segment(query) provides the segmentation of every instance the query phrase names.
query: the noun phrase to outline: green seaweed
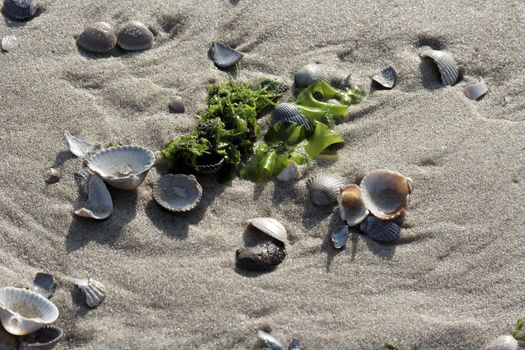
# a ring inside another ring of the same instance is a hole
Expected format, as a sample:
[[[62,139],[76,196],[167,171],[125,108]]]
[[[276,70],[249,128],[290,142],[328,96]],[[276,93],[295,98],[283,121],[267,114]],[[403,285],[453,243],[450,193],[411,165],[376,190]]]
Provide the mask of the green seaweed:
[[[514,332],[513,333],[513,337],[518,341],[525,341],[525,334],[521,335],[520,334],[521,331],[525,324],[525,317],[518,319]]]
[[[393,345],[388,342],[385,342],[384,345],[385,348],[389,350],[400,350],[395,346]]]

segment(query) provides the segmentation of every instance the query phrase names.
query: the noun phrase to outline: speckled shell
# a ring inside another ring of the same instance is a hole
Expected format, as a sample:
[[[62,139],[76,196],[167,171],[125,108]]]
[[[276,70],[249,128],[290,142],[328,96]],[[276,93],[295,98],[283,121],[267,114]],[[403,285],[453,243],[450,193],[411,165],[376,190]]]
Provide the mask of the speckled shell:
[[[80,35],[77,40],[79,46],[87,51],[94,53],[105,53],[109,52],[116,46],[117,42],[117,38],[113,27],[109,24],[105,22],[98,22],[86,27]]]
[[[176,113],[185,113],[185,108],[184,103],[181,96],[173,96],[170,100],[169,104],[170,110],[171,112]]]
[[[55,347],[58,342],[60,341],[64,334],[63,329],[53,326],[45,326],[35,332],[25,336],[21,339],[20,350],[50,350]]]
[[[111,196],[106,186],[101,178],[96,174],[85,171],[78,171],[75,175],[79,183],[80,189],[83,194],[87,193],[87,200],[82,204],[80,208],[75,210],[74,214],[80,217],[91,218],[91,219],[102,220],[107,218],[112,214],[113,204]]]
[[[331,240],[335,248],[338,249],[344,247],[348,239],[350,231],[349,232],[349,228],[347,225],[343,225],[338,227],[331,233]]]
[[[282,121],[286,121],[300,125],[304,126],[306,130],[311,131],[313,128],[310,122],[303,116],[298,108],[294,104],[288,103],[279,103],[275,108],[273,114],[273,118],[271,124],[272,126],[277,123]]]
[[[33,0],[3,0],[3,12],[9,16],[15,19],[20,20],[25,20],[30,18],[36,15],[38,7],[33,4]]]
[[[18,47],[17,40],[15,36],[10,35],[10,36],[3,37],[1,40],[0,45],[1,50],[8,52],[13,50],[17,48]]]
[[[459,75],[459,71],[458,66],[454,59],[451,55],[446,52],[438,50],[433,49],[428,46],[423,46],[425,47],[421,47],[419,53],[420,57],[429,57],[433,59],[438,67],[439,71],[440,71],[442,83],[445,85],[454,85],[458,79]]]
[[[82,140],[70,134],[66,129],[64,132],[64,136],[69,148],[70,152],[74,154],[75,156],[83,158],[90,154],[99,150],[103,147],[99,144],[97,144]]]
[[[486,84],[482,79],[481,81],[473,84],[468,85],[464,88],[464,92],[467,97],[472,100],[477,100],[488,92],[488,88]]]
[[[381,242],[389,242],[397,240],[399,238],[401,229],[399,225],[392,221],[384,221],[377,218],[373,216],[369,216],[360,224],[360,229],[365,235],[374,240]]]
[[[320,81],[330,82],[329,75],[320,65],[314,63],[312,64],[308,64],[301,68],[296,72],[294,77],[295,83],[295,88],[303,88],[313,83]]]
[[[502,335],[492,341],[485,349],[486,350],[518,350],[519,346],[518,341],[510,335]]]
[[[218,68],[226,69],[236,64],[243,58],[243,54],[240,53],[228,46],[219,42],[213,42],[210,51],[210,57],[214,63]]]
[[[270,334],[259,329],[258,333],[258,337],[262,340],[263,340],[266,346],[267,347],[272,350],[285,350],[285,348],[283,344],[278,340]]]
[[[236,265],[239,269],[258,271],[266,271],[274,269],[278,265],[283,262],[286,256],[286,251],[282,243],[274,241],[268,239],[268,240],[263,241],[254,246],[239,248],[236,252]]]
[[[346,222],[349,226],[354,226],[360,223],[368,216],[369,212],[365,206],[362,197],[362,192],[358,185],[346,185],[341,187],[339,194],[337,198],[341,219]]]
[[[200,202],[203,190],[201,186],[193,175],[173,174],[169,174],[161,177],[154,187],[153,192],[153,196],[157,203],[166,209],[175,212],[186,212],[195,208],[198,204]]]
[[[383,87],[389,89],[393,88],[396,82],[397,78],[397,74],[395,70],[392,66],[388,66],[390,67],[385,68],[379,72],[372,76],[372,80]]]
[[[260,218],[255,218],[248,220],[248,223],[275,239],[285,244],[287,240],[287,233],[285,228],[280,222],[273,218],[265,217],[258,217]]]
[[[57,285],[53,275],[46,273],[42,273],[38,272],[33,280],[33,284],[31,290],[45,297],[46,298],[50,298],[54,293],[57,287]]]
[[[125,50],[130,51],[136,51],[145,50],[151,48],[155,39],[153,34],[143,23],[136,21],[132,21],[127,23],[121,27],[117,34],[117,42],[118,46]]]
[[[93,279],[89,278],[87,279],[82,279],[75,282],[76,286],[80,289],[82,293],[85,298],[85,302],[88,306],[92,308],[100,305],[106,296],[106,290],[103,284]]]
[[[3,326],[9,333],[20,336],[26,335],[35,331],[55,321],[59,317],[59,312],[56,306],[51,302],[37,293],[21,288],[5,287],[0,290],[0,319]]]
[[[315,205],[320,206],[324,206],[333,205],[337,203],[337,199],[340,192],[340,188],[345,184],[342,181],[329,175],[317,174],[307,180],[306,184],[310,192],[310,196],[311,200]]]

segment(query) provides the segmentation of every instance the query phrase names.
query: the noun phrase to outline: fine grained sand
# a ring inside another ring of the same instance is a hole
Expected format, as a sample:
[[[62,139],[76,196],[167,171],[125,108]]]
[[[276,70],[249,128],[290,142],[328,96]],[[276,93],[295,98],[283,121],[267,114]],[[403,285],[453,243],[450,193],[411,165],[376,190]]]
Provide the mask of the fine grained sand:
[[[251,349],[261,345],[256,338],[257,329],[272,329],[272,334],[286,342],[298,337],[306,349],[380,349],[386,340],[404,349],[480,349],[492,338],[510,332],[517,318],[524,316],[525,196],[525,59],[525,3],[521,1],[316,1],[238,0],[222,1],[45,1],[45,13],[27,23],[1,22],[0,36],[11,34],[18,38],[19,49],[0,55],[0,157],[2,164],[0,183],[0,286],[27,285],[39,270],[53,273],[61,285],[52,299],[61,312],[57,323],[67,334],[56,349]],[[116,209],[108,220],[97,222],[75,219],[69,214],[79,194],[72,175],[83,163],[69,154],[62,136],[65,129],[84,139],[101,142],[113,140],[159,150],[168,139],[195,127],[195,112],[206,106],[206,85],[210,80],[225,81],[229,74],[215,69],[206,52],[214,39],[232,45],[245,54],[237,79],[248,82],[267,77],[282,77],[290,84],[295,70],[305,64],[317,61],[342,73],[352,73],[353,82],[369,90],[371,74],[390,64],[396,67],[400,80],[392,91],[374,91],[337,129],[347,141],[337,158],[319,160],[314,171],[336,174],[353,183],[373,168],[390,168],[413,178],[416,190],[398,243],[391,245],[377,244],[354,232],[344,252],[332,249],[327,235],[340,222],[330,209],[317,209],[309,202],[304,180],[290,186],[272,182],[259,186],[238,179],[224,186],[207,177],[200,180],[205,191],[199,208],[189,214],[176,215],[161,211],[152,198],[152,186],[161,174],[154,168],[138,192],[111,191]],[[255,216],[274,216],[289,229],[288,257],[276,271],[258,276],[234,270],[235,249],[244,244],[245,221]],[[78,51],[73,36],[93,21],[108,21],[117,27],[129,19],[141,20],[159,31],[153,49],[140,53],[97,57]],[[463,80],[451,87],[441,87],[437,70],[417,56],[416,47],[427,44],[449,51],[464,70]],[[109,293],[106,302],[92,311],[75,304],[74,279],[90,276],[104,283]],[[491,91],[479,102],[470,101],[463,94],[464,85],[482,76]],[[187,112],[182,115],[169,114],[168,101],[175,93],[184,97]],[[65,175],[57,185],[45,186],[43,176],[52,165]],[[508,105],[501,105],[505,96],[511,97]]]

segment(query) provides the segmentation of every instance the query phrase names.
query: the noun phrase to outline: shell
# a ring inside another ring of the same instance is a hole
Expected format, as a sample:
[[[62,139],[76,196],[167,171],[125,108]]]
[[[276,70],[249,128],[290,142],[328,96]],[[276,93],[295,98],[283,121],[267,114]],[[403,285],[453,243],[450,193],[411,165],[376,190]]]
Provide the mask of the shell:
[[[175,96],[171,98],[169,104],[170,110],[174,113],[185,113],[185,107],[182,98],[179,96]]]
[[[54,293],[57,287],[57,285],[53,275],[46,273],[42,273],[38,272],[35,276],[31,290],[49,299]]]
[[[186,212],[195,208],[198,204],[200,202],[203,190],[201,186],[193,175],[173,174],[169,174],[161,177],[153,189],[153,196],[157,203],[168,210],[175,212]]]
[[[55,347],[58,342],[60,341],[64,334],[63,330],[60,328],[52,326],[45,326],[37,331],[26,336],[21,339],[20,350],[49,350]]]
[[[307,180],[306,184],[309,189],[310,193],[310,197],[313,203],[318,206],[326,206],[336,204],[340,189],[344,184],[342,181],[334,177],[327,175],[319,174],[312,177]]]
[[[218,68],[226,69],[238,63],[243,57],[243,55],[232,48],[226,45],[219,42],[213,42],[210,51],[210,58]]]
[[[106,186],[101,178],[96,174],[85,171],[76,172],[77,179],[79,179],[79,184],[82,193],[87,193],[87,199],[81,208],[75,210],[74,214],[78,216],[99,220],[106,219],[112,214],[113,204],[111,196]]]
[[[347,225],[343,225],[338,227],[331,233],[331,240],[335,248],[338,249],[344,247],[348,239],[350,231]]]
[[[297,339],[293,339],[288,348],[288,350],[301,350],[301,345],[299,340]]]
[[[304,165],[301,166],[292,160],[291,160],[286,168],[282,170],[280,174],[276,177],[280,181],[286,182],[295,181],[300,179],[303,177],[303,173],[307,167]]]
[[[271,124],[272,126],[277,123],[282,121],[286,121],[300,125],[304,126],[307,131],[312,131],[313,128],[309,120],[304,117],[296,106],[290,103],[279,103],[275,108],[273,114],[273,118]]]
[[[446,52],[438,50],[433,49],[428,46],[423,46],[425,47],[421,47],[419,53],[420,57],[428,57],[432,58],[435,62],[440,72],[442,83],[445,85],[454,85],[459,77],[459,71],[458,66],[454,59],[451,55]]]
[[[275,239],[285,244],[287,239],[287,233],[285,228],[280,222],[273,218],[265,217],[260,217],[256,218],[250,219],[249,218],[248,223],[252,225],[259,230],[265,233]]]
[[[212,158],[208,158],[205,162],[201,157],[201,160],[197,159],[198,167],[197,172],[200,174],[208,175],[213,174],[219,171],[221,168],[224,162],[224,157],[221,156],[217,159],[216,157],[213,161]]]
[[[295,74],[294,78],[295,82],[295,88],[303,88],[313,83],[320,81],[330,82],[329,75],[320,65],[314,63],[312,64],[308,64],[299,69]]]
[[[390,67],[385,68],[379,72],[372,76],[372,80],[383,87],[389,89],[393,88],[396,82],[397,78],[397,74],[395,70],[392,66],[388,66]]]
[[[154,164],[155,158],[153,152],[145,148],[137,146],[122,146],[118,147],[113,147],[100,151],[87,160],[87,166],[93,171],[102,177],[103,180],[114,187],[125,190],[135,190],[145,179],[149,171]]]
[[[2,38],[0,44],[1,50],[8,52],[13,50],[17,48],[18,47],[17,40],[15,36],[10,35]]]
[[[371,239],[381,242],[389,242],[399,239],[401,227],[393,221],[384,221],[372,216],[368,216],[365,221],[362,222],[360,226],[360,230]]]
[[[80,289],[82,293],[85,298],[85,302],[89,307],[93,308],[101,304],[103,300],[104,300],[106,296],[106,292],[105,288],[103,284],[93,279],[90,278],[86,279],[82,279],[75,282],[76,286]]]
[[[413,184],[412,180],[396,172],[385,169],[379,169],[371,172],[363,178],[360,185],[362,192],[362,197],[366,207],[373,215],[383,220],[390,220],[399,216],[406,208],[409,202],[410,197],[413,191]]]
[[[74,154],[75,156],[83,158],[90,154],[99,150],[103,147],[99,144],[97,144],[82,140],[70,134],[66,129],[64,132],[64,136],[69,148],[70,152]]]
[[[482,79],[481,81],[467,86],[464,88],[464,92],[467,97],[472,100],[477,100],[488,92],[488,88],[484,81]]]
[[[268,91],[273,91],[280,94],[284,94],[288,89],[288,86],[287,86],[283,83],[277,80],[267,79],[260,82],[260,87],[262,88],[267,87]]]
[[[258,243],[256,246],[239,248],[236,252],[236,265],[239,269],[258,271],[266,271],[271,270],[284,261],[286,255],[286,251],[283,244],[269,239]]]
[[[32,0],[4,0],[3,5],[3,12],[9,16],[15,19],[20,20],[25,20],[35,16],[38,10],[37,6],[34,6]]]
[[[47,299],[36,293],[22,288],[5,287],[0,290],[0,317],[2,325],[9,333],[20,336],[29,334],[55,321],[59,317],[59,312],[56,306]]]
[[[340,192],[337,198],[341,219],[346,222],[349,226],[354,226],[360,223],[368,216],[369,212],[365,206],[362,197],[362,192],[358,185],[345,185],[340,188]]]
[[[53,184],[59,182],[61,178],[60,172],[56,169],[54,168],[50,168],[48,172],[44,181],[48,184]]]
[[[284,345],[278,340],[270,334],[259,329],[258,333],[258,337],[262,340],[263,340],[266,346],[267,347],[271,350],[285,350]]]
[[[153,34],[143,23],[136,21],[132,21],[127,23],[122,27],[120,29],[117,34],[117,42],[118,46],[125,50],[130,51],[136,51],[145,50],[151,48],[155,39]]]
[[[109,24],[105,22],[98,22],[86,27],[77,39],[77,44],[82,48],[87,51],[94,53],[106,53],[111,51],[116,46],[117,42],[117,38],[113,27]]]
[[[492,341],[485,349],[488,350],[518,350],[518,345],[519,347],[518,341],[510,335],[502,335]]]

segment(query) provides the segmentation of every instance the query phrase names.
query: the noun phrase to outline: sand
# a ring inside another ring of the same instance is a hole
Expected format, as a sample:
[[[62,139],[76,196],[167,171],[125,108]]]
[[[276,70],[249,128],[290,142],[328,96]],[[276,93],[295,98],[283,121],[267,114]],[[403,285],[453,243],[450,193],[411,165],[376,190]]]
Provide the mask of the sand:
[[[0,25],[0,36],[11,34],[18,38],[19,49],[0,55],[0,158],[2,162],[0,181],[0,286],[27,286],[38,271],[52,272],[60,285],[52,300],[61,311],[57,323],[67,333],[56,349],[249,349],[260,347],[256,330],[265,329],[286,343],[297,337],[306,349],[380,349],[386,340],[402,349],[479,349],[497,336],[511,332],[517,319],[525,315],[523,260],[525,253],[525,139],[525,60],[525,4],[521,1],[311,1],[96,1],[47,1],[42,15],[22,24],[5,19]],[[200,178],[205,193],[197,210],[180,216],[162,211],[152,198],[152,186],[163,172],[155,167],[135,193],[111,189],[116,210],[108,220],[96,222],[74,218],[70,213],[79,193],[72,173],[82,168],[82,161],[69,153],[62,136],[65,129],[78,137],[99,142],[117,141],[160,150],[168,139],[192,129],[196,123],[195,113],[206,106],[206,84],[211,80],[226,81],[230,75],[215,68],[206,53],[214,39],[229,44],[245,55],[236,78],[247,83],[266,77],[280,77],[292,84],[293,72],[307,63],[319,62],[341,73],[352,73],[353,82],[370,92],[367,102],[351,110],[350,117],[336,128],[347,141],[336,157],[318,161],[313,172],[336,174],[352,184],[374,168],[390,168],[414,179],[415,192],[404,222],[401,239],[393,245],[379,244],[354,231],[344,251],[333,250],[327,236],[340,223],[332,208],[317,209],[309,201],[304,179],[292,185],[273,182],[261,185],[238,179],[221,186],[212,178]],[[287,260],[274,271],[266,274],[243,273],[234,269],[235,250],[242,245],[247,219],[259,216],[274,216],[288,228]],[[97,57],[78,50],[73,36],[90,23],[106,20],[117,27],[131,18],[142,21],[158,30],[155,46],[146,52]],[[436,68],[417,57],[417,47],[428,44],[450,51],[463,70],[463,78],[453,87],[442,87]],[[107,300],[95,310],[80,305],[73,280],[89,276],[101,281],[107,288]],[[388,91],[370,91],[370,75],[391,64],[400,75],[395,89]],[[482,76],[491,91],[477,103],[464,97],[463,87]],[[186,103],[186,114],[169,114],[168,102],[172,95],[181,95]],[[57,185],[46,186],[43,179],[50,166],[59,169],[64,176]]]

